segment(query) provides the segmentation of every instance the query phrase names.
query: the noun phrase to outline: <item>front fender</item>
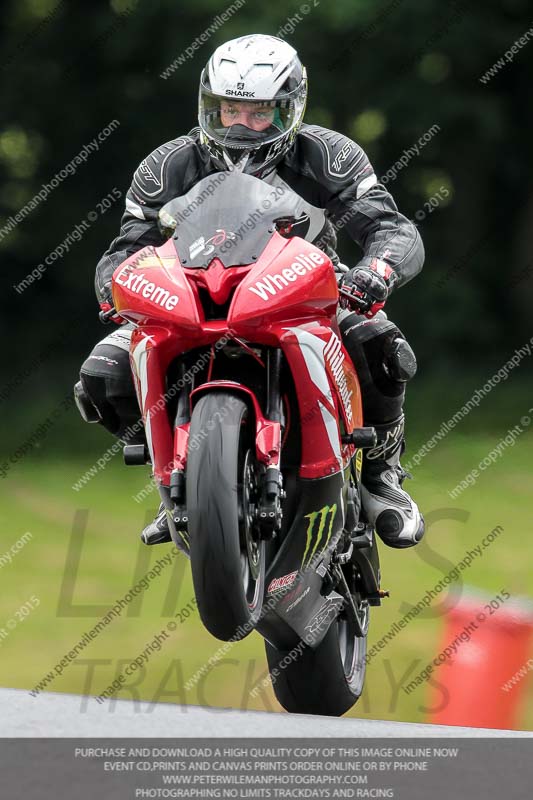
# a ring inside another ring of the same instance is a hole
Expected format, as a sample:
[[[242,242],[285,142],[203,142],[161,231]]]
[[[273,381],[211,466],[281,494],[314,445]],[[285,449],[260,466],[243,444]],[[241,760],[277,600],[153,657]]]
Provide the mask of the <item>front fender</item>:
[[[193,390],[191,394],[191,409],[193,409],[199,398],[210,392],[218,392],[225,391],[229,394],[242,395],[255,419],[255,445],[257,459],[267,466],[278,466],[279,462],[281,446],[281,426],[279,422],[269,420],[264,416],[260,405],[254,392],[246,386],[235,381],[223,380],[213,380],[205,383]]]

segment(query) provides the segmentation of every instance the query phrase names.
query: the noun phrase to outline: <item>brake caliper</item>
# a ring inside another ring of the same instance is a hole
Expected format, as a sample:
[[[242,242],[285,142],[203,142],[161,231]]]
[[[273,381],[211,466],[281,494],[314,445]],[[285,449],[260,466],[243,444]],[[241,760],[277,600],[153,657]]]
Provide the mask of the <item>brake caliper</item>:
[[[282,517],[281,501],[285,497],[285,493],[282,487],[282,475],[280,470],[276,467],[268,467],[263,475],[261,491],[261,496],[257,510],[257,520],[260,533],[262,539],[273,539],[281,529]]]

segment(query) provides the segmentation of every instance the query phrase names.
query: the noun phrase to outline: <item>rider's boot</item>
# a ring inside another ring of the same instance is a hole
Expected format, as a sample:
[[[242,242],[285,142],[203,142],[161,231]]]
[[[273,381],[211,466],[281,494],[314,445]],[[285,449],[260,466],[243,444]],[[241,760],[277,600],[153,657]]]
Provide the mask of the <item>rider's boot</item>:
[[[161,503],[157,514],[154,520],[144,528],[141,534],[141,539],[145,544],[150,545],[167,542],[171,542],[172,540],[168,524],[168,519],[166,510],[163,504]]]
[[[396,420],[386,424],[374,425],[377,435],[377,446],[365,451],[362,472],[362,503],[368,520],[374,527],[383,542],[394,548],[405,548],[417,544],[424,535],[424,520],[416,504],[402,487],[403,480],[409,476],[400,465],[400,456],[404,448],[404,419],[403,414]]]

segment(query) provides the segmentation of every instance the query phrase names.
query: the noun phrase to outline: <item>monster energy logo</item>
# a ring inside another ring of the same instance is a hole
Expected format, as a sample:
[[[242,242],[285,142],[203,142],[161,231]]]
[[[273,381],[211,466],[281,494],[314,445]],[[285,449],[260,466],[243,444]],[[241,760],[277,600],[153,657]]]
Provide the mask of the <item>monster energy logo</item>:
[[[321,543],[324,537],[324,540],[319,552],[324,551],[328,544],[332,533],[333,523],[337,509],[337,504],[331,506],[327,505],[318,510],[304,516],[308,519],[306,547],[304,553],[302,561],[302,567],[308,566],[311,562]],[[326,532],[326,523],[329,515],[329,525]],[[316,539],[315,536],[315,527],[316,529]]]

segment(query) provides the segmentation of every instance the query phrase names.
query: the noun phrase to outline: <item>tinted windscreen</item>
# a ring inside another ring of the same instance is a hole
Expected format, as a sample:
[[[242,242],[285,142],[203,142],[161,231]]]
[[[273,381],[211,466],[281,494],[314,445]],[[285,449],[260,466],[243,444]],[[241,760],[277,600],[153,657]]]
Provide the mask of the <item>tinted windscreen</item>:
[[[183,266],[205,268],[215,258],[219,258],[226,267],[251,264],[257,259],[265,248],[275,229],[275,220],[291,216],[290,193],[281,187],[273,187],[254,177],[235,172],[219,172],[207,177],[194,186],[188,193],[172,200],[160,210],[160,219],[163,227],[170,226],[169,217],[176,221],[176,228],[173,237],[180,260]]]

